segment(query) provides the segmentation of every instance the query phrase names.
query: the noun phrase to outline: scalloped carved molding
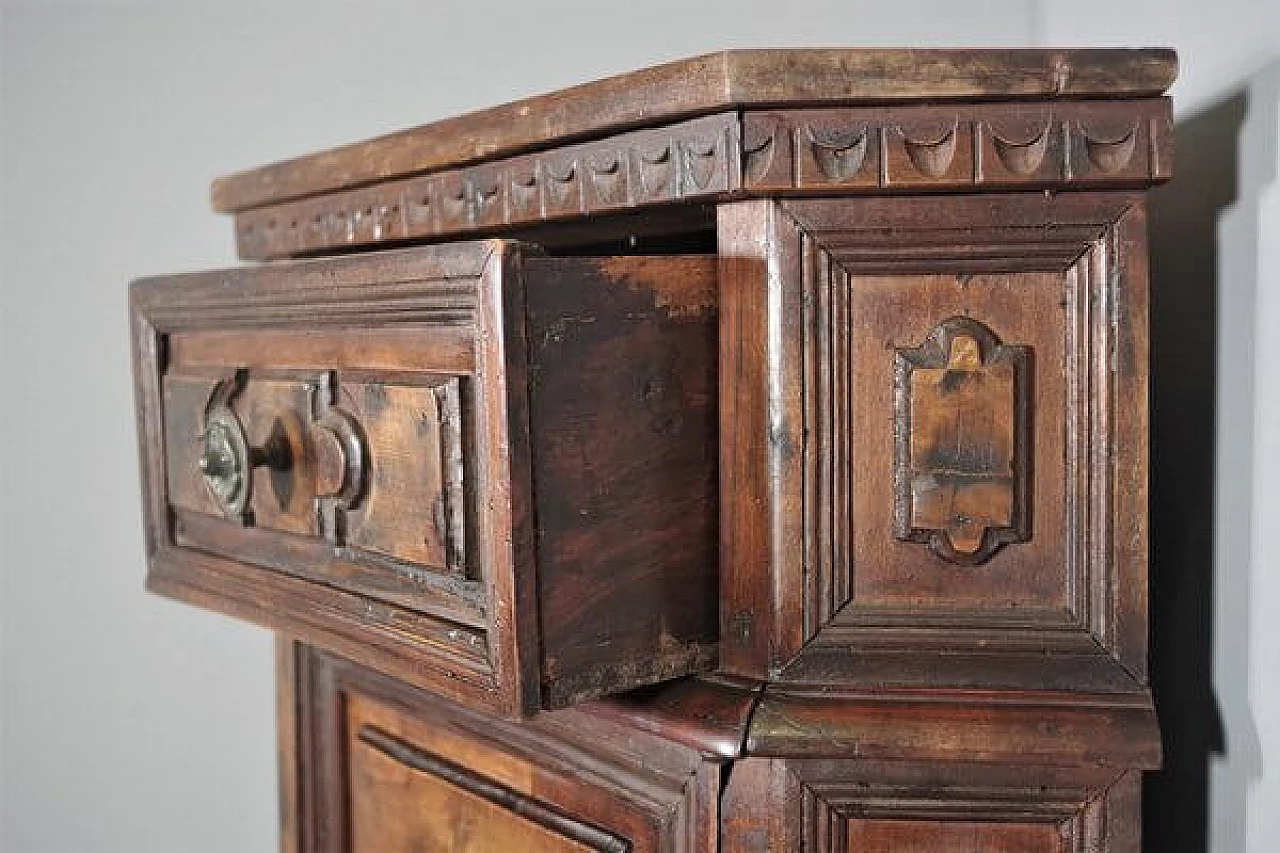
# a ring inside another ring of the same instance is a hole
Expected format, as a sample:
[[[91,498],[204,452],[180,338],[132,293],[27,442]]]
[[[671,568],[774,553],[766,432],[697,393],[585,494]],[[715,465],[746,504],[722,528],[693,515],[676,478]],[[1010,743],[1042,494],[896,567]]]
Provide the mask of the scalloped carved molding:
[[[1024,188],[1142,186],[1169,178],[1173,126],[1167,98],[1132,101],[1086,101],[842,109],[805,109],[724,113],[525,155],[243,211],[234,218],[240,257],[261,260],[343,248],[472,233],[687,201],[711,202],[759,194],[847,194],[919,189],[994,190]]]

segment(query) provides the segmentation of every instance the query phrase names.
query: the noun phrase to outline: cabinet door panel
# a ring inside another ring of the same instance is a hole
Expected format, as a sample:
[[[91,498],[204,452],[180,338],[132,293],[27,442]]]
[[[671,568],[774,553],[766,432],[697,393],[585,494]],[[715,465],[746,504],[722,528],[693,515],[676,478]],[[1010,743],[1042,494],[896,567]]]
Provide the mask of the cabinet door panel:
[[[719,765],[704,761],[698,750],[632,727],[608,715],[577,709],[545,713],[527,722],[505,721],[464,707],[305,645],[280,641],[282,783],[287,853],[401,853],[486,853],[502,851],[554,853],[713,853],[718,819]]]

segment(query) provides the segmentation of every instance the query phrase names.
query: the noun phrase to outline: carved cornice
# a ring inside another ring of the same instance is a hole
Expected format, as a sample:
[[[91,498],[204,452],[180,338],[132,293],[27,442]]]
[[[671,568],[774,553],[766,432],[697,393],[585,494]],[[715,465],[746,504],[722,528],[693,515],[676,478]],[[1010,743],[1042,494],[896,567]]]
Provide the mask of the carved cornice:
[[[234,217],[239,257],[259,260],[500,230],[683,202],[708,203],[752,195],[873,194],[929,191],[1139,187],[1167,180],[1171,168],[1172,126],[1169,100],[1159,98],[1128,101],[1081,101],[830,109],[759,110],[720,114],[475,165],[369,185],[241,211]]]
[[[1171,166],[1172,130],[1168,100],[1157,99],[1133,102],[1073,102],[1033,104],[981,104],[942,107],[926,106],[879,109],[823,109],[747,113],[742,124],[744,188],[753,191],[846,191],[1052,187],[1139,186],[1169,179]]]
[[[738,188],[739,127],[737,115],[727,113],[517,157],[246,211],[236,216],[236,237],[241,258],[264,259],[351,247],[467,233],[612,212],[688,200],[717,198]]]

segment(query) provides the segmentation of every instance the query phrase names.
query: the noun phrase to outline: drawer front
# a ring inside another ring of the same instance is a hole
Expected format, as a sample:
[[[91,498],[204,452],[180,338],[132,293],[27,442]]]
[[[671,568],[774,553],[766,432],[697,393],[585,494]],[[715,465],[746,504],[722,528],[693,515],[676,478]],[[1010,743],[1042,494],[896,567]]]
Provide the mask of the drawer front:
[[[140,431],[146,488],[152,589],[278,628],[488,711],[514,716],[712,667],[716,650],[714,262],[710,258],[549,259],[517,245],[491,241],[146,280],[134,286]]]
[[[280,659],[282,757],[285,851],[355,851],[359,853],[508,853],[710,853],[715,849],[718,766],[702,760],[698,752],[577,709],[545,714],[528,723],[505,722],[470,711],[314,649],[282,641]]]
[[[133,289],[141,437],[147,500],[151,588],[319,641],[486,708],[516,714],[536,705],[539,690],[532,601],[516,580],[533,587],[535,566],[527,550],[528,456],[522,349],[505,351],[504,317],[522,318],[518,247],[501,243],[474,244],[139,281]]]

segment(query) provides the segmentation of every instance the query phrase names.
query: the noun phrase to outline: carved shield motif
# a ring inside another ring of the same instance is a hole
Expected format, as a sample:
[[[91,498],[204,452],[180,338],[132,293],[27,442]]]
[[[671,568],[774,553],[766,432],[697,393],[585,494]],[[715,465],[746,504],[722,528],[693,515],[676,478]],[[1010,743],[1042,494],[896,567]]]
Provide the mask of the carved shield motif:
[[[897,349],[895,433],[895,519],[898,539],[926,543],[939,557],[957,564],[972,565],[987,561],[1003,544],[1029,539],[1028,407],[1026,389],[1031,358],[1029,347],[1002,345],[989,328],[969,318],[954,317],[937,326],[919,347]]]

